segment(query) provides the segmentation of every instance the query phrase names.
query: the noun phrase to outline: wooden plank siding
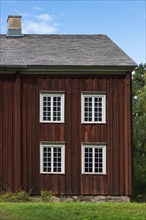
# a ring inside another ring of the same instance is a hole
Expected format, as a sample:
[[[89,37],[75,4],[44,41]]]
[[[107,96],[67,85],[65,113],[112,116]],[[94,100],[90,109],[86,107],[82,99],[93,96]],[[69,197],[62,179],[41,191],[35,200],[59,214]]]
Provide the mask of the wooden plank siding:
[[[122,75],[103,74],[105,75],[64,75],[66,74],[58,75],[22,75],[17,74],[9,77],[1,76],[0,79],[0,190],[7,190],[16,191],[21,188],[27,191],[31,190],[33,194],[39,194],[41,190],[50,190],[56,194],[63,194],[76,195],[80,194],[87,195],[132,195],[132,171],[131,124],[131,82],[130,73],[126,73]],[[107,162],[106,167],[107,173],[103,175],[88,174],[81,174],[81,144],[86,142],[99,142],[106,143]],[[65,142],[65,174],[40,174],[40,141]],[[65,123],[40,123],[39,120],[40,91],[59,91],[65,93]],[[105,92],[106,96],[106,124],[81,124],[81,93],[85,91],[94,92]]]

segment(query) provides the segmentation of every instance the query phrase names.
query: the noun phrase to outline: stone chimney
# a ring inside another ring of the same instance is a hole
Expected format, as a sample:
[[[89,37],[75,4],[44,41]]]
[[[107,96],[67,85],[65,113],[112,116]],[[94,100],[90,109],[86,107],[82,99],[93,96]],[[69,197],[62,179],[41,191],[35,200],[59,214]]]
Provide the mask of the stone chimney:
[[[8,27],[7,36],[16,37],[18,37],[23,36],[21,32],[21,16],[8,16],[7,23],[8,23]]]

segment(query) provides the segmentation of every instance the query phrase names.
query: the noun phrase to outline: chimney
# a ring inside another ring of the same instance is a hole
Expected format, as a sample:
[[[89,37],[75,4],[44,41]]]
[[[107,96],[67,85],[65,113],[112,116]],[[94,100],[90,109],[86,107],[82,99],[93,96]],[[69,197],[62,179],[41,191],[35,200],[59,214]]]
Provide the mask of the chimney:
[[[18,37],[23,36],[21,33],[21,16],[8,16],[7,23],[8,23],[8,27],[7,36],[14,37]]]

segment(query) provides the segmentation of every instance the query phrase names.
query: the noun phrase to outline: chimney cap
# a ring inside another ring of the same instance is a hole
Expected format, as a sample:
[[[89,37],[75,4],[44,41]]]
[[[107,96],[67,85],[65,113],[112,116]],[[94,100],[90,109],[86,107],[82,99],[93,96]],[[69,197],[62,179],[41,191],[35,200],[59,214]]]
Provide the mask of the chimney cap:
[[[10,17],[11,18],[22,18],[22,16],[18,15],[17,16],[13,15],[9,15],[7,19],[7,23]]]

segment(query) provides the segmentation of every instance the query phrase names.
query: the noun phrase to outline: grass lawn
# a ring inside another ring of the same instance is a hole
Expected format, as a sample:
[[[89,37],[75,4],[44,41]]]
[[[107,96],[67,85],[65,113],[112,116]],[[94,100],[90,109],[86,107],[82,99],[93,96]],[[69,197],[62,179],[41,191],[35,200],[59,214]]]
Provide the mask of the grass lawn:
[[[140,220],[146,220],[146,203],[83,203],[71,202],[69,203],[61,202],[59,203],[0,203],[0,220],[41,220],[45,219],[50,220],[96,220],[101,219],[106,220],[127,220],[131,219]]]

